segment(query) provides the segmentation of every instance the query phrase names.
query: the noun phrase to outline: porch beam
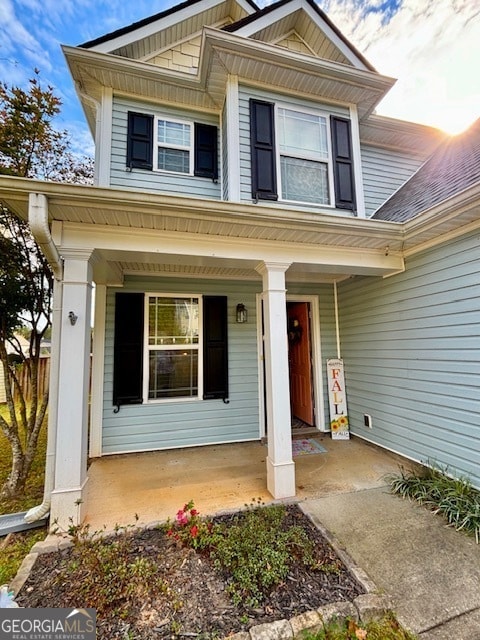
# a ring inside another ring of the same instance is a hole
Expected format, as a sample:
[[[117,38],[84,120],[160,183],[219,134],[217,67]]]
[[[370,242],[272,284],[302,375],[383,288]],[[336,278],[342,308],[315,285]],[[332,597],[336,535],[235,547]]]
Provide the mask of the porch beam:
[[[392,250],[387,241],[381,249],[364,247],[332,246],[317,244],[310,242],[301,243],[284,241],[264,240],[247,238],[210,235],[206,234],[162,231],[161,235],[146,229],[114,228],[110,226],[69,223],[63,223],[62,242],[68,246],[80,248],[94,246],[102,252],[125,252],[124,259],[128,260],[129,256],[138,262],[138,254],[151,254],[157,261],[162,254],[169,256],[196,256],[206,259],[221,259],[250,261],[253,269],[259,261],[272,262],[285,262],[323,267],[327,269],[334,269],[336,273],[343,272],[371,275],[384,275],[404,270],[404,261],[400,253]],[[122,259],[117,253],[117,259]]]
[[[285,274],[291,263],[281,263],[261,262],[256,268],[263,280],[264,330],[265,345],[264,350],[265,364],[268,453],[266,462],[267,466],[267,488],[274,498],[286,498],[295,496],[295,467],[292,456],[291,416],[290,403],[288,355]]]

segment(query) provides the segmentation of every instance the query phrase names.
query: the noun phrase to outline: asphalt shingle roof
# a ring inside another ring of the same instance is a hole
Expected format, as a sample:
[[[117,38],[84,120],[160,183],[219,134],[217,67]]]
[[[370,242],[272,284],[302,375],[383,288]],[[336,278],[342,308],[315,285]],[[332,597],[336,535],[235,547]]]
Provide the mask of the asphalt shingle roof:
[[[403,222],[411,219],[426,210],[448,199],[472,186],[480,181],[480,118],[470,128],[460,135],[447,139],[406,183],[385,202],[372,217],[376,219]]]

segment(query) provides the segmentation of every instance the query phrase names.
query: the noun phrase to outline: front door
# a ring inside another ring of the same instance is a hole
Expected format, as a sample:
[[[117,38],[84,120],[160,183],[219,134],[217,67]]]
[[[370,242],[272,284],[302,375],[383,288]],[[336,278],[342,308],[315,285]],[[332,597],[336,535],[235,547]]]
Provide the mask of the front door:
[[[287,311],[289,359],[290,393],[292,417],[296,417],[309,425],[314,426],[314,414],[312,370],[311,342],[309,308],[309,302],[287,302]]]

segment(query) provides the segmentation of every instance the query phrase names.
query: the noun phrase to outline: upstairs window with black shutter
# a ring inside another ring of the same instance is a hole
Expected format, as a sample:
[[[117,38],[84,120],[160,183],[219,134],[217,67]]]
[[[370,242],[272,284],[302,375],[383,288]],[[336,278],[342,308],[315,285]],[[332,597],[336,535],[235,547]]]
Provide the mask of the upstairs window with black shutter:
[[[128,168],[138,168],[152,170],[153,166],[153,115],[132,112],[128,112],[127,135],[127,156],[126,163]]]
[[[253,199],[277,200],[276,158],[275,141],[274,108],[273,103],[250,99],[250,123],[252,179],[252,195]]]
[[[280,197],[283,201],[313,204],[355,210],[355,192],[351,128],[349,119],[331,115],[326,111],[295,108],[254,99],[250,99],[250,135],[252,178],[252,197],[256,200],[276,200]]]
[[[351,125],[350,120],[343,118],[331,116],[331,121],[335,191],[335,204],[337,208],[355,210],[355,193],[352,142],[351,137]]]
[[[194,130],[195,159],[194,166],[194,175],[197,176],[210,178],[217,181],[218,173],[217,159],[218,155],[217,144],[217,127],[210,125],[195,123]]]
[[[184,174],[210,178],[216,181],[218,177],[218,130],[216,126],[134,112],[128,112],[127,145],[127,156],[126,163],[129,168],[137,168],[158,171]]]

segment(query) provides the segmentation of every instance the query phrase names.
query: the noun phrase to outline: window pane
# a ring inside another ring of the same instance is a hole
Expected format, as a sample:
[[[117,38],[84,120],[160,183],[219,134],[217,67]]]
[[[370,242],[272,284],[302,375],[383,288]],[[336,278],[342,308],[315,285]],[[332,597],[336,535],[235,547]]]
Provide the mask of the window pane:
[[[158,169],[163,170],[185,173],[189,173],[190,169],[190,155],[188,151],[166,148],[158,148]]]
[[[327,164],[283,156],[280,158],[281,168],[282,192],[282,198],[286,200],[324,204],[329,204],[328,173]]]
[[[309,157],[317,159],[328,160],[327,127],[326,117],[294,111],[286,109],[279,109],[278,114],[278,125],[279,147],[280,151],[292,155],[303,157]]]
[[[190,147],[190,138],[191,128],[189,124],[184,123],[172,122],[164,120],[158,120],[158,142],[175,146]]]
[[[198,344],[199,336],[199,303],[198,298],[179,298],[157,297],[151,296],[149,300],[149,345],[156,346],[167,345],[181,345]]]
[[[182,349],[180,350],[169,350],[151,351],[149,355],[149,367],[150,371],[148,399],[154,399],[184,397],[198,397],[198,351],[194,349]]]

